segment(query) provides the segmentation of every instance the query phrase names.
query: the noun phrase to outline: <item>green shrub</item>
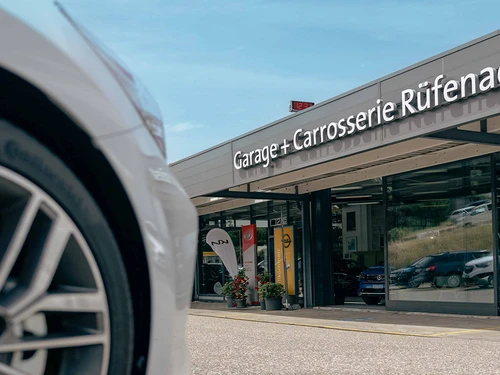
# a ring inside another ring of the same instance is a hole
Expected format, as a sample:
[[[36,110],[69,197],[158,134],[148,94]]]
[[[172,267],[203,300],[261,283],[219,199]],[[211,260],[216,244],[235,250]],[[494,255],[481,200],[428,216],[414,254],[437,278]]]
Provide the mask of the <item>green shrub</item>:
[[[235,290],[235,286],[233,281],[228,281],[223,285],[222,292],[227,298],[232,298],[234,299],[236,295]]]
[[[283,285],[279,283],[267,283],[263,285],[259,288],[259,293],[262,299],[282,298],[285,293],[285,289]]]

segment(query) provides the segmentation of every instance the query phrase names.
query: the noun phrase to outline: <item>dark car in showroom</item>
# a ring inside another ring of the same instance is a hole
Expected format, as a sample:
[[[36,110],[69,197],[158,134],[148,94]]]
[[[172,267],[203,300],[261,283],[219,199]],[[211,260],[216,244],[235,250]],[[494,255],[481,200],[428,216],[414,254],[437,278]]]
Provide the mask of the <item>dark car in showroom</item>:
[[[334,259],[334,269],[336,273],[345,274],[345,279],[344,283],[345,291],[346,296],[356,296],[358,288],[358,277],[360,274],[366,267],[351,259],[344,259],[340,258],[338,259]]]
[[[416,288],[425,283],[432,283],[433,287],[440,288],[444,286],[451,288],[461,287],[463,281],[462,277],[466,262],[486,256],[490,254],[488,250],[473,250],[469,251],[447,252],[425,256],[407,267],[392,271],[390,275],[390,280],[391,284],[404,286],[410,288]]]
[[[373,266],[366,269],[360,273],[359,278],[359,282],[358,295],[362,297],[363,301],[368,305],[376,305],[380,303],[385,297],[385,279],[384,266]]]

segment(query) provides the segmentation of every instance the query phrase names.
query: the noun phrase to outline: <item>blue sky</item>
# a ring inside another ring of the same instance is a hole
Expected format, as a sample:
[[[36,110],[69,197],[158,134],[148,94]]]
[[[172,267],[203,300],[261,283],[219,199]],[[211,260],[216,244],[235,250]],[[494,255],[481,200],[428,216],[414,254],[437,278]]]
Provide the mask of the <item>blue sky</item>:
[[[500,6],[499,0],[485,1],[442,0],[438,1],[372,1],[332,1],[186,0],[63,0],[64,4],[71,13],[117,54],[146,85],[159,103],[167,131],[168,162],[176,161],[288,115],[288,106],[291,99],[319,102],[500,28],[498,17]]]

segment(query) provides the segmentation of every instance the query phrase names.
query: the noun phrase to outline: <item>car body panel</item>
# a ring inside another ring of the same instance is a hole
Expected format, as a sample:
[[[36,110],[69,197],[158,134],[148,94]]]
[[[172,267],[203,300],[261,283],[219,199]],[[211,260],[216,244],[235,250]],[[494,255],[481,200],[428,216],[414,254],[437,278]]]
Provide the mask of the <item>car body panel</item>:
[[[493,275],[493,255],[489,255],[479,259],[475,259],[465,264],[464,271],[462,277],[465,279],[472,280],[475,278],[483,278],[487,276]]]
[[[185,341],[185,329],[194,276],[198,227],[197,214],[187,195],[172,174],[160,150],[134,107],[110,72],[85,41],[51,2],[29,2],[0,0],[0,29],[10,32],[0,32],[0,49],[14,52],[0,55],[0,67],[8,70],[29,82],[43,92],[93,139],[94,144],[106,157],[122,184],[131,202],[144,239],[149,269],[151,289],[151,335],[148,361],[147,374],[165,374],[186,375],[190,373],[189,355]]]
[[[453,211],[449,217],[449,219],[453,222],[457,223],[462,221],[463,219],[467,214],[469,212],[473,209],[474,209],[474,206],[467,206]]]
[[[148,259],[151,282],[151,295],[153,316],[151,332],[151,344],[148,365],[148,373],[189,374],[189,362],[186,356],[187,350],[185,342],[185,325],[191,298],[197,242],[197,214],[184,191],[158,154],[157,147],[146,128],[142,127],[133,131],[119,136],[101,139],[97,141],[100,148],[107,151],[114,160],[115,169],[123,181],[139,220],[148,251]],[[172,371],[165,372],[166,365]],[[142,181],[146,183],[137,184]]]
[[[476,225],[490,223],[492,222],[492,204],[491,203],[487,204],[482,204],[475,207],[464,215],[463,220],[459,223],[464,226],[469,225]]]
[[[436,278],[446,277],[452,275],[462,275],[464,270],[465,264],[470,260],[483,257],[490,253],[486,250],[470,250],[436,254],[426,256],[420,259],[411,265],[391,272],[390,276],[391,284],[396,285],[403,285],[414,289],[424,283],[433,283]]]
[[[62,14],[52,1],[31,2],[27,7],[25,1],[0,0],[0,24],[2,28],[9,31],[0,33],[0,47],[9,53],[0,54],[0,66],[8,70],[29,82],[46,94],[55,104],[63,110],[92,137],[106,136],[129,130],[142,125],[142,120],[117,82],[108,69],[81,35]]]
[[[359,296],[378,296],[385,297],[385,270],[384,266],[373,266],[365,270],[360,273],[358,293]]]

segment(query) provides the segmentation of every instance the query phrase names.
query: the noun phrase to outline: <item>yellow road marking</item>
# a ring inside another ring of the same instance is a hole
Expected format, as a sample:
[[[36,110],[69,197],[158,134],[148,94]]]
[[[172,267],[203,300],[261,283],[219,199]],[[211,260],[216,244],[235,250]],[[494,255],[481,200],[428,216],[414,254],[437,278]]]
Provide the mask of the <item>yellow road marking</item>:
[[[427,335],[430,336],[436,337],[449,335],[462,334],[476,332],[494,330],[499,330],[500,328],[500,326],[496,326],[496,327],[485,328],[471,329],[455,331],[438,333],[432,334]]]

